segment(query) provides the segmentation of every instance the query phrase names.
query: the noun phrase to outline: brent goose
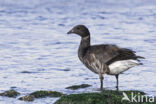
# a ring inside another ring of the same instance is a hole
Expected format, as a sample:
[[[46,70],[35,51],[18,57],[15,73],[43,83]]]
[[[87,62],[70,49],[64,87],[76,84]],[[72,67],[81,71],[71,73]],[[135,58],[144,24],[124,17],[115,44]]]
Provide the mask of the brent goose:
[[[140,56],[138,56],[134,53],[136,52],[126,48],[121,48],[115,45],[108,44],[94,45],[90,45],[90,33],[87,27],[83,25],[78,25],[74,27],[66,34],[70,34],[73,33],[79,35],[81,38],[81,42],[78,51],[78,56],[82,63],[89,69],[93,72],[99,75],[100,80],[101,84],[101,91],[103,88],[103,79],[104,79],[103,75],[106,74],[111,75],[115,75],[117,82],[116,87],[118,91],[118,78],[119,74],[135,66],[140,65],[141,65],[139,58],[144,58]]]

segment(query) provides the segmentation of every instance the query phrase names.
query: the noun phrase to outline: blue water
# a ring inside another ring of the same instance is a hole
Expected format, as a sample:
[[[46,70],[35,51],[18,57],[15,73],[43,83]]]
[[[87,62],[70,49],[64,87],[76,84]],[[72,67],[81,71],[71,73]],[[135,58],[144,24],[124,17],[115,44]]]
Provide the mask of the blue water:
[[[74,26],[78,24],[83,24],[87,26],[91,33],[92,41],[91,39],[92,44],[100,44],[109,43],[132,49],[136,51],[138,55],[146,57],[146,59],[142,61],[144,65],[133,68],[119,76],[120,86],[120,90],[140,90],[145,92],[149,95],[156,95],[156,68],[155,70],[156,62],[156,1],[154,0],[99,0],[97,3],[97,0],[46,0],[0,0],[0,72],[0,92],[2,92],[10,89],[14,89],[21,93],[21,97],[34,91],[41,90],[54,90],[63,92],[67,94],[73,93],[88,92],[96,91],[100,84],[97,76],[82,65],[77,56],[77,51],[81,37],[74,35],[67,35],[66,33]],[[105,75],[104,86],[107,89],[115,89],[116,82],[115,77],[111,76]],[[75,91],[66,90],[65,87],[76,84],[81,84],[84,83],[90,84],[93,86],[87,89]],[[0,97],[0,104],[24,104],[27,103],[14,98]],[[58,99],[48,98],[38,99],[30,104],[51,104]],[[30,73],[21,73],[25,71]]]

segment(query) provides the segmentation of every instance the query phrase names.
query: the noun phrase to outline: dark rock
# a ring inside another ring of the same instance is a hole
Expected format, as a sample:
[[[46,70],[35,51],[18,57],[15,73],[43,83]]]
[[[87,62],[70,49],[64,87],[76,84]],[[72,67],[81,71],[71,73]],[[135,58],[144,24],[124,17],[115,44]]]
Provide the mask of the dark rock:
[[[36,73],[38,72],[33,72],[27,71],[23,71],[20,73],[29,74]]]
[[[2,93],[0,93],[0,96],[13,97],[17,97],[20,93],[14,90],[9,90],[7,91],[6,91]]]
[[[67,87],[66,89],[70,89],[75,90],[82,88],[90,87],[91,85],[86,84],[83,84],[79,85],[75,85]]]
[[[26,101],[34,101],[34,96],[32,95],[25,95],[27,96],[20,97],[19,100]]]
[[[55,91],[46,91],[40,90],[42,91],[37,91],[30,94],[29,95],[36,97],[34,98],[38,98],[51,97],[59,97],[63,95],[63,93]]]
[[[53,104],[133,104],[129,101],[123,100],[122,102],[122,98],[125,96],[123,96],[123,92],[127,94],[128,98],[132,97],[131,96],[131,92],[133,92],[135,94],[144,95],[145,93],[138,91],[115,91],[105,90],[105,91],[98,93],[99,92],[92,93],[88,93],[76,94],[72,94],[64,96],[63,96]],[[138,102],[140,103],[133,103],[136,104],[149,104],[149,102],[142,103]],[[156,104],[156,102],[152,103],[150,104]]]

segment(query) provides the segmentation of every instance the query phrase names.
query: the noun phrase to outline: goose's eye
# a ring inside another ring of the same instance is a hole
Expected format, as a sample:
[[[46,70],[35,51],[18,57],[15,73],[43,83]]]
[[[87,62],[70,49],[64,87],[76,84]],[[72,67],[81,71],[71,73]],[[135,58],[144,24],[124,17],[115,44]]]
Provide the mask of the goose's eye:
[[[78,30],[81,28],[77,27]]]

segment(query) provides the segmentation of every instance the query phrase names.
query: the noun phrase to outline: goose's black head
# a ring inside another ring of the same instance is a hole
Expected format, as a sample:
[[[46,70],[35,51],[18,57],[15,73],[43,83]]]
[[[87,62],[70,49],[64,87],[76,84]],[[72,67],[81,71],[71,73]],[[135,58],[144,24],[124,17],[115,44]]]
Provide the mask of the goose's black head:
[[[73,34],[71,33],[77,34],[83,38],[83,37],[90,36],[90,35],[89,31],[87,27],[83,25],[77,25],[73,27],[67,34]]]

